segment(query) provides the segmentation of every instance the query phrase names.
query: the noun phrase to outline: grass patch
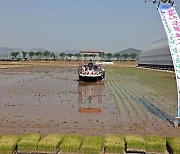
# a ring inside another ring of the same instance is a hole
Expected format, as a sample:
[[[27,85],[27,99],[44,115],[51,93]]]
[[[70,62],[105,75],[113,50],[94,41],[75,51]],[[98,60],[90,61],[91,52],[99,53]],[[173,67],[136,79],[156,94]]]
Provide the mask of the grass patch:
[[[147,137],[146,140],[146,151],[149,152],[153,152],[164,153],[166,150],[166,139],[164,137],[155,135],[151,135]]]
[[[1,137],[0,142],[0,154],[6,154],[15,153],[13,152],[17,149],[17,145],[20,138],[19,136],[8,135],[4,135],[6,136]]]
[[[61,148],[61,152],[78,152],[80,151],[81,143],[82,145],[83,136],[81,135],[68,135],[66,136],[65,136],[60,147]]]
[[[127,150],[137,150],[137,151],[141,150],[145,150],[146,144],[145,139],[138,135],[128,135],[125,137],[125,141],[127,148]]]
[[[40,152],[57,152],[59,150],[59,146],[61,142],[63,137],[62,135],[54,134],[50,134],[46,136],[39,142],[37,151]]]
[[[88,136],[84,138],[81,148],[81,152],[84,153],[88,153],[99,154],[102,150],[102,146],[103,142],[102,137]]]
[[[180,154],[180,137],[169,137],[171,138],[167,138],[167,146],[169,151],[174,154]]]
[[[21,152],[33,152],[37,151],[38,144],[40,140],[40,138],[41,138],[39,134],[27,134],[23,136],[18,144],[18,151]]]
[[[125,146],[124,137],[116,135],[106,135],[105,138],[105,152],[110,153],[115,153],[124,154],[125,148]]]

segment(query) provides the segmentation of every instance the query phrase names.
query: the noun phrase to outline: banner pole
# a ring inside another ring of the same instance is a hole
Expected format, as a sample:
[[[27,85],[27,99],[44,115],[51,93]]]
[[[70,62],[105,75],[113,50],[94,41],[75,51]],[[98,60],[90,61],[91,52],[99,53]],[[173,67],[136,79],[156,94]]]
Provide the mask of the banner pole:
[[[172,58],[173,63],[175,71],[177,87],[178,103],[177,116],[175,122],[174,121],[175,126],[177,126],[179,125],[180,113],[180,19],[174,7],[174,6],[171,5],[166,3],[158,6],[159,13],[161,17],[165,30],[167,35],[169,47]]]

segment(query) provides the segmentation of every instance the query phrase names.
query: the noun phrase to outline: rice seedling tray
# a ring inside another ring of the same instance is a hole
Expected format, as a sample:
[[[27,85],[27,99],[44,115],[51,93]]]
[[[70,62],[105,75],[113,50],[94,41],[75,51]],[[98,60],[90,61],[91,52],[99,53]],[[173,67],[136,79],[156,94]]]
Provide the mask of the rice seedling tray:
[[[148,135],[150,136],[146,137],[146,154],[147,152],[151,153],[155,153],[164,154],[166,150],[166,139],[164,137],[156,135]]]
[[[17,154],[38,154],[35,152],[18,152],[17,150]]]
[[[102,154],[120,154],[118,153],[114,153],[102,152]],[[125,154],[126,154],[126,152],[122,153]]]
[[[57,154],[83,154],[79,152],[61,152],[61,151]]]
[[[79,153],[80,151],[81,145],[83,140],[83,136],[81,135],[68,135],[64,136],[64,138],[60,146],[61,152],[63,153],[67,152],[70,153],[68,152],[72,153],[71,152],[75,153]]]
[[[145,138],[140,137],[142,136],[136,135],[127,135],[125,138],[126,150],[127,152],[131,152],[135,153],[133,152],[145,153],[146,151],[146,143],[144,139]]]
[[[109,134],[105,136],[104,147],[105,154],[106,153],[115,153],[124,154],[125,150],[125,146],[124,137],[117,135],[109,135]]]
[[[13,154],[60,154],[60,151],[56,152],[57,153],[49,152],[18,152],[18,151],[15,153]],[[61,152],[61,154],[62,154],[62,153]]]
[[[83,153],[90,154],[98,154],[103,153],[102,151],[103,141],[102,137],[90,136],[88,136],[84,138],[81,148],[81,152]]]
[[[41,137],[40,138],[40,134],[27,134],[25,135],[24,135],[18,143],[18,153],[37,153],[37,149],[38,145],[39,142]]]
[[[169,153],[172,154],[180,154],[180,137],[170,137],[168,138],[167,139],[167,148]]]
[[[17,145],[20,138],[19,136],[8,135],[4,135],[0,140],[0,154],[7,154],[11,153],[11,154],[16,152],[17,149]]]
[[[60,145],[63,139],[63,135],[55,134],[50,134],[41,139],[39,143],[38,144],[37,152],[42,153],[51,153],[56,154],[60,149]]]

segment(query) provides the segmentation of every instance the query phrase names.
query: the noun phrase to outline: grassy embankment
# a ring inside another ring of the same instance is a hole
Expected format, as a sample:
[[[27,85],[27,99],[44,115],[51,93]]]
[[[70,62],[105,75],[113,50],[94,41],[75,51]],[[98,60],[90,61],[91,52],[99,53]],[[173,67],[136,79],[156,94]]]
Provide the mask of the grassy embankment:
[[[51,67],[56,66],[77,66],[75,67],[79,66],[79,61],[46,61],[42,60],[44,61],[27,61],[11,62],[6,62],[0,61],[0,69],[15,68],[19,68],[33,66],[53,66]]]
[[[78,67],[80,63],[86,63],[89,61],[79,61],[59,60],[55,61],[49,60],[50,61],[42,60],[36,60],[38,61],[32,60],[28,60],[30,61],[21,61],[17,62],[9,61],[10,62],[6,61],[0,61],[0,69],[5,68],[3,69],[8,68],[15,68],[31,66],[71,66]],[[120,62],[114,62],[114,65],[110,66],[113,67],[132,67],[137,66],[137,62],[135,61],[128,61],[126,62],[122,61]]]

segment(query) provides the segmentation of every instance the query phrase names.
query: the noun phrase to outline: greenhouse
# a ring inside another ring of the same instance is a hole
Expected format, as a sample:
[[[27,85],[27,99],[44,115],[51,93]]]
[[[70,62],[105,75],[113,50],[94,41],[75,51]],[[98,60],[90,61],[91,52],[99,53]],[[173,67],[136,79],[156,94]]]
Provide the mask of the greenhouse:
[[[163,39],[152,43],[141,52],[139,61],[138,66],[150,68],[163,69],[169,69],[173,70],[174,69],[172,60],[168,44],[168,40],[167,39]]]

